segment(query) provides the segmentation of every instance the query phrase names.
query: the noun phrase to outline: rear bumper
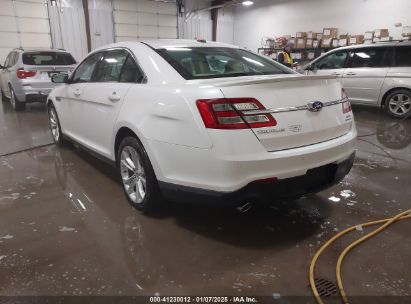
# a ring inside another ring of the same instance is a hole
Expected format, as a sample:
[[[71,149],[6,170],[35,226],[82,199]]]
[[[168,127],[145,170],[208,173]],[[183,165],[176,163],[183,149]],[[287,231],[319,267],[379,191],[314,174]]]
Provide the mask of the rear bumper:
[[[300,176],[273,181],[253,182],[236,191],[230,192],[222,192],[183,186],[163,182],[159,182],[160,188],[164,196],[169,199],[175,201],[193,203],[201,203],[223,205],[235,205],[247,202],[272,202],[279,199],[292,198],[296,198],[306,194],[315,193],[332,186],[342,180],[350,171],[353,165],[355,157],[355,151],[348,158],[339,163],[333,163],[308,170],[306,174]]]
[[[46,102],[48,95],[49,94],[27,94],[25,97],[25,101],[26,103],[37,102]]]
[[[26,103],[35,102],[43,102],[47,100],[47,97],[52,90],[55,85],[51,83],[47,83],[40,86],[30,82],[26,81],[22,82],[14,85],[13,88],[16,96],[19,102],[28,102]]]

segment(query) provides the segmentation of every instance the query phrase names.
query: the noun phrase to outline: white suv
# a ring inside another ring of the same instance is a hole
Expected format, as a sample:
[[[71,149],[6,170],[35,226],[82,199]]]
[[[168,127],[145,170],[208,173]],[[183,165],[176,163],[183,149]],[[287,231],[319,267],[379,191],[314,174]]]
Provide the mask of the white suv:
[[[63,145],[68,138],[117,165],[126,195],[132,205],[141,210],[147,210],[154,206],[161,195],[178,200],[237,204],[256,201],[272,201],[284,197],[296,197],[325,188],[341,180],[349,171],[353,165],[356,130],[350,105],[339,83],[331,76],[303,76],[270,60],[232,45],[188,40],[153,40],[155,41],[117,43],[94,51],[80,63],[70,77],[61,74],[54,76],[52,80],[64,84],[55,88],[49,96],[48,105],[50,125],[55,142]]]
[[[411,42],[397,42],[395,43],[384,43],[372,45],[360,45],[338,48],[327,53],[315,60],[306,67],[307,74],[322,75],[330,75],[338,78],[346,92],[350,100],[354,104],[359,104],[377,106],[384,108],[391,116],[399,118],[404,118],[411,115]]]

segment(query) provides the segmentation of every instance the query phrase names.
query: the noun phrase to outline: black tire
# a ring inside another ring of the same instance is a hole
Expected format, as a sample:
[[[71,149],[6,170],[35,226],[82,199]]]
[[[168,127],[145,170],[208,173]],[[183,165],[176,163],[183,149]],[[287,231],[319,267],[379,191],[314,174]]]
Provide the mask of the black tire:
[[[384,102],[386,112],[391,116],[397,118],[404,118],[411,115],[411,91],[404,89],[397,89],[390,93],[386,98]]]
[[[56,145],[63,147],[68,145],[68,141],[64,138],[59,120],[56,109],[52,103],[51,102],[48,106],[48,115],[50,130],[52,134],[53,140],[54,141]]]
[[[2,89],[1,91],[1,98],[3,102],[8,102],[9,100],[5,95]]]
[[[117,166],[119,174],[123,187],[124,192],[129,203],[135,208],[146,213],[154,210],[159,207],[162,201],[157,179],[146,151],[143,146],[137,138],[130,136],[123,138],[120,144],[117,153]],[[129,156],[130,163],[124,160],[125,156]],[[142,192],[138,191],[138,187],[141,187]],[[132,156],[135,151],[136,155]],[[140,194],[144,191],[144,195]],[[125,182],[127,179],[129,183]]]
[[[19,102],[16,96],[15,95],[14,91],[12,87],[10,87],[10,102],[12,106],[15,111],[24,111],[26,107],[26,104],[23,102]]]

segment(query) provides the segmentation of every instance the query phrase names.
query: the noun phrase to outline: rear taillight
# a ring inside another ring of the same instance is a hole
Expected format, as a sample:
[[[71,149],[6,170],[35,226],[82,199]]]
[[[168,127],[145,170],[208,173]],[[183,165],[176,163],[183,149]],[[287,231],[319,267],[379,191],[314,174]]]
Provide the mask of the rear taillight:
[[[350,102],[349,101],[348,96],[343,88],[341,91],[341,96],[343,101],[342,105],[342,109],[343,113],[344,114],[348,113],[352,111]]]
[[[223,98],[219,99],[209,99],[197,100],[197,106],[206,128],[217,129],[237,129],[256,128],[276,126],[277,122],[270,114],[254,114],[250,111],[261,110],[265,110],[265,107],[257,100],[253,98]]]
[[[38,71],[31,71],[33,70],[27,71],[23,69],[18,69],[16,73],[18,78],[21,79],[23,79],[35,76],[37,72]]]

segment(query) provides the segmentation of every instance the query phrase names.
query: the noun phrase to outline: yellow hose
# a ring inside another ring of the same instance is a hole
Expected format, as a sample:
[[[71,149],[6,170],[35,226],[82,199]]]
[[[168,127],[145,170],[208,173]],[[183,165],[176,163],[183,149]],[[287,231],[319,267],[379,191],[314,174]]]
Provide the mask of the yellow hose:
[[[322,254],[324,250],[328,247],[336,240],[342,236],[354,230],[359,226],[364,227],[376,225],[383,224],[382,226],[362,237],[348,246],[341,254],[338,259],[336,270],[336,274],[339,291],[344,303],[348,304],[348,300],[345,291],[344,292],[341,276],[341,268],[342,262],[347,253],[353,248],[366,240],[380,232],[386,228],[393,223],[397,221],[406,219],[411,218],[411,209],[397,215],[397,216],[391,218],[373,221],[350,227],[342,231],[334,236],[330,239],[317,251],[312,260],[310,265],[309,276],[310,286],[314,296],[318,304],[324,304],[321,298],[315,285],[314,276],[316,264],[320,255]]]

